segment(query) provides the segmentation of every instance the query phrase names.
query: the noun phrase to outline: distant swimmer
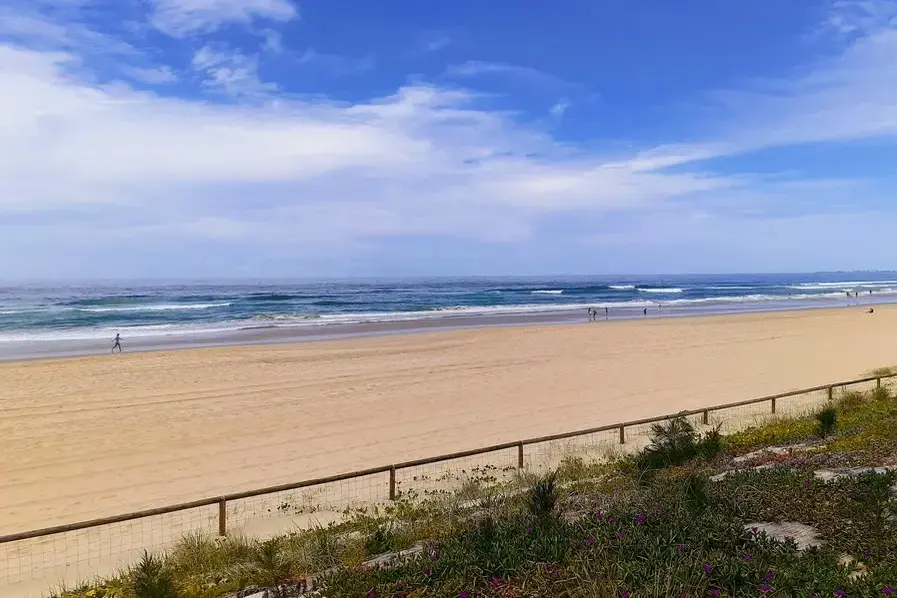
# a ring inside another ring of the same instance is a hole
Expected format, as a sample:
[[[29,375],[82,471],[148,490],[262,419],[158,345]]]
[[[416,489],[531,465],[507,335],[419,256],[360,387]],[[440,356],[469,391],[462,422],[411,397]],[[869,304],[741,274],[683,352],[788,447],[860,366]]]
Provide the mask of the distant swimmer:
[[[120,354],[122,351],[121,341],[120,334],[117,333],[115,337],[113,342],[112,353],[114,353],[116,348],[117,348]]]

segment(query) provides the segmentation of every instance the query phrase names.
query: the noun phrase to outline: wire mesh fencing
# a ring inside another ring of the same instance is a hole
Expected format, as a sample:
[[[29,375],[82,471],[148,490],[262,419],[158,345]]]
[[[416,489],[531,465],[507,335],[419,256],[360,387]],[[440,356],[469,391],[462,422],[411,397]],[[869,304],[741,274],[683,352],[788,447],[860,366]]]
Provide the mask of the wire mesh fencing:
[[[655,427],[681,415],[700,433],[716,429],[727,435],[780,418],[803,417],[857,394],[897,388],[893,375],[862,379],[671,415],[540,438],[297,483],[68,526],[0,537],[0,598],[41,596],[51,589],[72,586],[87,579],[110,576],[138,560],[144,552],[158,553],[170,550],[187,534],[240,535],[256,540],[338,522],[351,510],[390,504],[397,499],[414,501],[482,494],[483,488],[507,486],[522,481],[521,474],[538,475],[572,462],[602,462],[639,451],[651,443]]]
[[[115,522],[10,542],[0,543],[0,596],[16,596],[20,597],[41,596],[51,589],[61,589],[98,576],[104,577],[113,576],[139,560],[144,552],[159,553],[170,549],[188,533],[215,533],[218,528],[218,511],[214,506],[193,508],[126,521]]]

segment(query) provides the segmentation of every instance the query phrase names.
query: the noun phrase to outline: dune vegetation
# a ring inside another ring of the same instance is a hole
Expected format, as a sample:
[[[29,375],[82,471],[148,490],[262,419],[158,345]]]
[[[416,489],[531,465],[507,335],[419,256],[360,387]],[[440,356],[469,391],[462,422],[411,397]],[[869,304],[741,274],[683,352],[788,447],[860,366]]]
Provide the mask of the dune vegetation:
[[[191,536],[165,555],[147,555],[142,562],[115,577],[56,592],[58,598],[213,598],[266,592],[271,597],[313,594],[331,597],[609,597],[868,597],[897,596],[897,439],[897,399],[885,388],[869,393],[842,393],[826,408],[802,417],[776,419],[728,436],[712,429],[699,434],[684,417],[653,427],[651,445],[635,455],[593,462],[570,458],[544,477],[521,474],[506,482],[485,473],[451,495],[425,498],[404,496],[390,506],[346,511],[344,522],[263,541]]]

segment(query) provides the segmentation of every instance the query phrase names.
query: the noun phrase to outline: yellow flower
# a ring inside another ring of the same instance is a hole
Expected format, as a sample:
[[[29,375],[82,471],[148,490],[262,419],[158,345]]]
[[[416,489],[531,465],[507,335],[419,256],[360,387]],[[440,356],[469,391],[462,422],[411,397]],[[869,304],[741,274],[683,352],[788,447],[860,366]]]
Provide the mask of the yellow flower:
[[[86,592],[85,596],[88,598],[91,598],[95,596],[96,594],[96,590],[93,589]]]

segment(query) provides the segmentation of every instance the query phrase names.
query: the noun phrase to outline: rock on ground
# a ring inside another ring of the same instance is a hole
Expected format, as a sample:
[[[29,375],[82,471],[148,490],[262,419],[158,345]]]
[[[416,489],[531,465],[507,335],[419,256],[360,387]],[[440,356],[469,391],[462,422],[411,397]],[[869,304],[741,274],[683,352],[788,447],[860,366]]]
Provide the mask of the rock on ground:
[[[749,523],[744,526],[746,530],[759,533],[763,533],[772,538],[782,541],[789,539],[793,539],[797,545],[799,550],[806,550],[812,547],[818,547],[822,545],[818,530],[810,526],[795,522],[782,522],[778,523],[764,522],[757,523]]]

